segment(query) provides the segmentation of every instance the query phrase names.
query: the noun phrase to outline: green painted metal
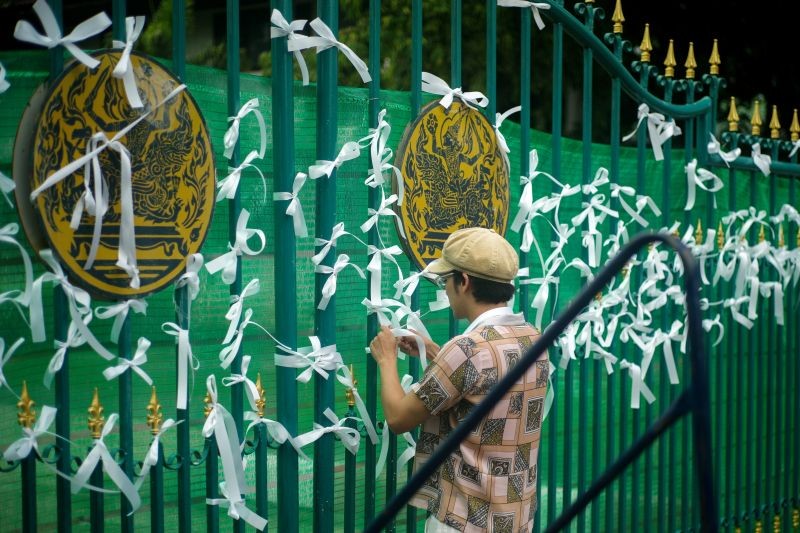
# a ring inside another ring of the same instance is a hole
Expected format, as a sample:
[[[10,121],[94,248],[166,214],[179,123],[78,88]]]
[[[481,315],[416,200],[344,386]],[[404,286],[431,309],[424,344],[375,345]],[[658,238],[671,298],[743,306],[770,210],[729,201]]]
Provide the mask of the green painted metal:
[[[355,531],[356,513],[355,505],[356,501],[356,496],[355,492],[357,480],[356,473],[356,457],[348,452],[345,456],[345,494],[344,517],[344,533],[352,533]],[[359,415],[353,409],[353,405],[350,405],[346,417],[354,417]],[[358,424],[353,420],[347,420],[347,426],[356,429]]]
[[[462,0],[451,0],[450,27],[451,34],[450,39],[451,55],[450,59],[451,67],[451,74],[450,87],[460,87],[462,83]]]
[[[214,499],[219,497],[219,479],[218,450],[215,438],[213,436],[205,439],[204,449],[205,457],[205,477],[206,499]],[[206,531],[209,533],[218,533],[220,529],[219,506],[215,505],[206,505]]]
[[[103,533],[105,530],[105,508],[104,493],[99,491],[92,491],[89,497],[90,503],[90,529],[91,533]],[[102,465],[98,464],[89,477],[90,482],[95,488],[104,489],[104,478]]]
[[[531,15],[529,10],[523,10],[520,19],[520,93],[521,97],[520,124],[520,151],[522,155],[519,159],[520,176],[528,176],[530,171],[528,154],[530,150],[531,80],[531,63],[532,53],[531,30]],[[519,284],[517,306],[527,319],[529,312],[529,288],[527,284]],[[520,250],[520,268],[530,267],[528,253]],[[540,505],[537,514],[535,525],[539,523]],[[541,488],[541,476],[537,476],[537,482]]]
[[[69,349],[65,354],[61,369],[55,375],[55,404],[57,409],[55,425],[57,435],[70,435],[70,378],[69,374],[70,366]],[[61,475],[56,478],[56,494],[58,513],[57,519],[59,531],[68,532],[72,530],[72,501],[70,481]],[[53,312],[56,319],[54,323],[54,337],[56,341],[65,342],[67,338],[68,324],[67,298],[61,286],[57,286],[53,291]],[[62,439],[57,442],[58,458],[56,464],[59,472],[67,475],[71,474],[71,447],[69,441]]]
[[[156,464],[151,467],[150,472],[150,502],[164,502],[164,454],[163,445],[159,441],[158,448],[158,459]],[[150,504],[150,527],[152,533],[163,533],[165,529],[164,511],[165,505],[154,505]]]
[[[129,371],[118,376],[119,414],[119,424],[120,446],[123,450],[133,450],[133,424],[132,385],[131,381],[133,372]],[[131,349],[131,316],[127,315],[120,331],[118,346],[118,355],[121,359],[130,360],[132,356]],[[120,512],[121,528],[123,532],[129,533],[134,530],[134,518],[131,512],[132,508],[128,499],[120,493]],[[134,459],[131,453],[125,453],[122,458],[122,468],[128,477],[132,479]]]
[[[485,109],[486,115],[490,122],[495,123],[496,107],[497,50],[497,5],[496,1],[490,0],[486,0],[486,75],[487,95],[489,102]]]
[[[37,531],[37,511],[36,480],[36,458],[35,454],[31,454],[21,461],[21,479],[22,489],[21,493],[22,521],[22,529],[24,533],[32,533]]]

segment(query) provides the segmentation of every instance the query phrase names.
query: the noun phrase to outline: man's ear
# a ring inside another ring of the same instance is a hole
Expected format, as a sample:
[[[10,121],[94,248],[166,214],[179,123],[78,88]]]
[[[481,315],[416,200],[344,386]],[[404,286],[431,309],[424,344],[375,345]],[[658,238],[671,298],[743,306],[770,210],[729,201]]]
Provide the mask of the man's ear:
[[[462,277],[462,283],[461,285],[463,292],[467,292],[467,291],[471,290],[471,277],[465,273],[461,272],[460,274]]]

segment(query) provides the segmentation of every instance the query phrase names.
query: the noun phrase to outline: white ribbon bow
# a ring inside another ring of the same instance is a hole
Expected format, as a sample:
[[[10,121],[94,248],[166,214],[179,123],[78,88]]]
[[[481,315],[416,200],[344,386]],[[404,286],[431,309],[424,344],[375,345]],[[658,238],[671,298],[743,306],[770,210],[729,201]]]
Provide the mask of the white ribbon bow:
[[[338,275],[348,266],[353,267],[362,279],[367,279],[362,269],[356,265],[350,262],[350,257],[346,254],[340,254],[337,258],[335,263],[332,267],[320,264],[315,266],[315,272],[321,274],[330,274],[325,282],[321,291],[321,298],[317,308],[320,310],[325,310],[330,300],[336,292]]]
[[[348,60],[356,70],[364,83],[370,82],[371,78],[367,65],[358,57],[356,53],[345,44],[338,41],[336,37],[329,27],[320,19],[320,18],[316,18],[308,24],[317,35],[316,37],[299,35],[292,39],[287,39],[287,48],[289,52],[294,52],[315,47],[317,53],[333,47],[337,48]]]
[[[310,166],[308,174],[311,179],[318,179],[324,176],[330,178],[334,170],[340,167],[347,161],[358,158],[360,154],[360,148],[358,143],[354,141],[350,141],[345,143],[336,157],[334,161],[322,160],[317,160],[315,165]]]
[[[445,82],[440,78],[427,72],[422,72],[421,79],[422,81],[421,90],[429,93],[443,96],[439,102],[445,109],[449,109],[455,97],[459,98],[467,106],[472,108],[475,105],[483,108],[488,105],[488,98],[479,91],[463,92],[460,87],[453,89]]]
[[[725,164],[729,167],[731,163],[737,159],[741,154],[741,148],[737,148],[726,152],[721,149],[721,144],[712,133],[709,132],[710,140],[707,146],[707,150],[709,154],[718,154]]]
[[[639,366],[624,359],[619,362],[621,369],[627,369],[632,382],[631,399],[631,409],[638,409],[640,406],[640,396],[645,398],[646,401],[651,404],[655,401],[655,397],[645,382],[645,374]]]
[[[643,121],[647,120],[648,131],[651,144],[654,154],[655,160],[659,161],[663,160],[663,155],[662,146],[670,137],[681,135],[681,130],[672,119],[667,121],[664,115],[660,113],[651,113],[647,104],[641,103],[638,109],[638,120],[636,128],[622,139],[624,143],[635,135]]]
[[[311,460],[297,445],[295,441],[283,425],[279,422],[270,419],[259,417],[257,412],[247,411],[244,415],[244,419],[251,421],[246,430],[245,433],[249,432],[251,428],[261,424],[265,426],[271,438],[278,444],[282,444],[287,441],[295,450],[300,457],[305,460]]]
[[[353,235],[344,230],[344,223],[340,222],[335,225],[332,230],[330,239],[315,238],[315,246],[320,246],[322,247],[319,252],[312,257],[312,263],[318,265],[325,259],[331,248],[336,246],[336,241],[344,235]]]
[[[259,125],[260,131],[260,149],[258,153],[260,159],[264,157],[266,150],[267,135],[265,122],[262,114],[258,108],[259,104],[258,98],[253,98],[244,104],[240,109],[235,116],[227,118],[232,123],[224,135],[224,156],[229,159],[231,158],[235,147],[239,137],[240,124],[244,117],[251,113],[255,115]]]
[[[351,454],[356,455],[358,451],[360,443],[360,434],[356,429],[347,427],[343,424],[349,420],[358,420],[353,417],[346,417],[340,420],[329,407],[322,414],[331,421],[333,425],[329,426],[323,426],[315,422],[312,430],[295,438],[298,447],[303,447],[317,440],[326,434],[331,433],[339,436],[344,446]]]
[[[539,30],[543,30],[545,26],[538,9],[546,10],[550,9],[550,4],[542,2],[534,2],[526,0],[497,0],[497,5],[503,7],[516,7],[525,8],[530,7],[534,19]]]
[[[133,66],[131,62],[130,57],[133,45],[140,35],[143,29],[145,22],[145,16],[138,16],[125,18],[126,36],[126,41],[113,41],[113,47],[123,49],[120,59],[112,73],[113,77],[123,80],[125,92],[129,102],[132,108],[142,108],[143,104],[139,96],[135,79]]]
[[[521,111],[521,106],[516,106],[511,108],[503,113],[496,113],[496,118],[494,128],[498,141],[499,146],[506,155],[511,152],[505,139],[500,130],[503,123],[509,116],[517,112]]]
[[[793,147],[789,155],[789,158],[793,157],[800,147],[800,139],[797,139],[799,140],[793,142]]]
[[[0,193],[2,193],[8,203],[9,207],[14,208],[14,204],[11,199],[9,195],[16,187],[15,182],[0,171]]]
[[[229,343],[233,338],[237,331],[243,308],[244,300],[260,291],[260,282],[258,277],[250,280],[239,295],[232,295],[230,308],[226,313],[225,317],[229,322],[229,326],[223,344]]]
[[[152,380],[146,372],[140,366],[147,362],[147,351],[151,344],[149,340],[141,336],[138,340],[138,345],[133,358],[129,360],[119,357],[117,366],[107,367],[103,372],[103,376],[109,381],[119,376],[129,369],[135,372],[150,386],[152,386]]]
[[[305,27],[307,20],[303,19],[294,20],[290,24],[279,10],[274,9],[271,15],[271,19],[272,26],[270,32],[272,39],[286,36],[289,41],[299,38],[295,32],[302,30]],[[301,71],[303,86],[309,85],[309,75],[308,68],[301,52],[294,50],[293,54]]]
[[[346,365],[340,364],[336,371],[336,378],[343,386],[352,392],[355,402],[356,407],[372,444],[378,444],[378,437],[374,426],[370,418],[366,407],[353,381],[353,377]]]
[[[386,198],[382,187],[381,189],[381,201],[380,206],[377,210],[370,207],[368,210],[369,217],[360,227],[361,231],[365,233],[377,223],[380,216],[394,216],[398,222],[397,227],[402,238],[405,239],[405,235],[401,219],[395,211],[390,206],[398,202],[398,197],[395,193]]]
[[[62,341],[57,340],[53,343],[56,350],[53,356],[49,362],[44,374],[43,383],[48,390],[56,373],[62,368],[68,349],[82,346],[87,342],[74,319],[69,324],[66,340]],[[86,327],[92,318],[92,314],[86,314],[81,323]]]
[[[175,337],[178,348],[177,359],[178,357],[177,396],[176,409],[186,409],[189,393],[189,369],[192,369],[192,389],[194,384],[194,372],[199,368],[200,362],[194,356],[191,347],[188,329],[184,329],[172,322],[162,323],[162,331],[167,334]]]
[[[218,202],[224,199],[230,200],[235,198],[243,171],[248,168],[252,168],[260,175],[266,196],[266,180],[261,170],[251,162],[260,156],[257,150],[252,150],[238,167],[231,169],[229,167],[229,173],[226,177],[219,181],[217,185],[218,189],[216,200]]]
[[[391,131],[391,127],[385,119],[386,109],[379,111],[378,120],[378,126],[375,128],[370,128],[370,134],[359,140],[359,143],[369,142],[370,150],[371,172],[364,184],[374,188],[385,183],[383,173],[391,171],[394,175],[398,193],[398,205],[402,205],[404,197],[404,182],[400,170],[390,162],[393,156],[393,151],[387,147],[388,138]]]
[[[19,226],[15,223],[10,223],[0,228],[0,243],[7,243],[16,246],[20,252],[22,260],[25,278],[25,288],[13,299],[23,306],[29,306],[32,296],[33,274],[33,270],[31,261],[29,256],[25,249],[14,237],[19,231]]]
[[[375,470],[375,479],[378,479],[383,471],[388,456],[389,442],[389,425],[384,420],[381,437],[381,448]],[[401,380],[401,387],[406,394],[409,392],[413,383],[413,377],[406,373]],[[405,435],[411,435],[408,433],[404,433],[403,435],[406,441],[410,446],[401,454],[401,458],[405,457],[411,448],[411,444]],[[415,442],[413,446],[414,453],[411,453],[411,457],[415,456],[416,444]],[[397,471],[399,474],[399,465]]]
[[[24,338],[21,337],[10,346],[7,352],[5,350],[5,340],[0,336],[0,387],[6,386],[10,391],[12,390],[4,374],[3,369],[5,365],[10,359],[18,347],[24,342]]]
[[[235,335],[229,345],[225,346],[220,352],[219,357],[220,361],[220,365],[223,369],[227,369],[231,364],[238,354],[243,340],[244,331],[248,325],[254,325],[258,326],[258,324],[250,320],[254,311],[250,308],[245,311],[244,319],[235,331]],[[227,336],[225,341],[228,342]]]
[[[367,270],[370,274],[370,300],[376,302],[381,301],[382,271],[382,259],[384,257],[395,265],[398,273],[398,279],[402,277],[402,269],[398,263],[394,256],[403,254],[402,249],[396,245],[386,248],[381,249],[373,245],[368,245],[368,255],[373,256],[368,264]]]
[[[110,336],[112,342],[118,343],[120,332],[130,309],[137,313],[146,315],[147,303],[145,300],[132,299],[108,306],[100,306],[94,311],[97,318],[103,320],[115,317]]]
[[[543,277],[525,279],[520,281],[520,284],[532,284],[539,285],[537,292],[531,303],[531,308],[535,309],[536,313],[534,321],[534,326],[541,331],[542,328],[542,321],[544,309],[549,300],[550,290],[549,288],[552,283],[556,290],[556,302],[558,297],[558,289],[560,282],[559,277],[555,275],[564,260],[558,258],[551,263],[549,268]]]
[[[241,373],[237,374],[231,374],[230,376],[221,378],[223,386],[230,387],[238,383],[242,383],[246,394],[252,410],[257,410],[256,400],[261,398],[255,383],[251,379],[247,377],[247,373],[251,359],[251,355],[244,355],[242,359],[241,369]]]
[[[14,33],[14,38],[50,49],[60,45],[66,49],[79,61],[92,70],[100,63],[80,49],[75,43],[101,33],[113,23],[104,12],[99,13],[76,26],[70,34],[63,36],[58,23],[51,9],[45,0],[37,0],[32,7],[37,15],[45,32],[45,35],[39,34],[29,22],[22,20],[18,21]]]
[[[644,195],[636,195],[636,191],[633,187],[621,186],[615,183],[610,183],[610,198],[617,198],[624,211],[636,222],[645,228],[649,226],[649,221],[641,216],[644,207],[649,207],[655,216],[661,216],[662,213],[651,197]],[[623,196],[636,197],[635,205],[637,209],[632,208],[625,200]]]
[[[0,65],[0,94],[4,93],[4,92],[10,88],[10,84],[7,80],[7,72],[1,62]]]
[[[695,185],[712,194],[713,205],[716,209],[716,198],[714,193],[723,188],[723,183],[721,179],[711,172],[701,168],[697,168],[697,159],[694,159],[685,166],[685,170],[687,175],[687,201],[684,210],[691,210],[695,202]]]
[[[249,220],[250,213],[246,209],[242,209],[237,222],[235,241],[232,247],[229,243],[229,252],[228,252],[209,262],[205,265],[208,272],[213,275],[222,270],[222,281],[226,284],[230,285],[235,281],[238,267],[238,257],[244,254],[253,256],[261,253],[266,245],[266,238],[264,232],[258,229],[251,229],[246,227]],[[249,246],[248,241],[254,236],[258,237],[261,243],[260,247],[254,249]]]
[[[179,277],[176,283],[176,288],[187,286],[189,291],[190,301],[196,299],[199,293],[200,287],[199,271],[203,268],[204,260],[203,256],[199,253],[196,253],[189,256],[186,261],[186,272]]]
[[[278,366],[290,368],[301,368],[306,369],[295,379],[306,384],[310,379],[313,372],[317,372],[323,379],[328,379],[328,373],[336,370],[343,362],[335,344],[322,347],[319,338],[315,336],[309,336],[311,346],[294,350],[282,344],[278,343],[277,347],[288,355],[283,355],[276,352],[274,356],[274,363]]]
[[[749,302],[749,296],[742,296],[738,298],[731,298],[723,300],[723,307],[729,309],[734,320],[748,329],[752,329],[753,322],[747,317],[740,313],[739,307],[744,304]]]
[[[261,532],[266,526],[269,521],[247,507],[245,501],[239,493],[235,483],[231,483],[232,488],[228,488],[228,481],[219,484],[220,493],[224,498],[206,498],[206,505],[216,505],[220,507],[228,509],[227,515],[234,520],[243,520],[257,530]]]
[[[154,437],[146,453],[142,462],[142,467],[138,477],[134,484],[137,489],[140,489],[148,475],[150,468],[158,464],[159,459],[160,439],[165,432],[183,421],[176,422],[170,418],[165,420]]]
[[[751,155],[754,163],[765,176],[769,176],[770,172],[771,162],[771,156],[761,153],[761,148],[760,143],[756,143],[752,145],[752,151]]]
[[[57,410],[56,408],[45,405],[42,409],[41,414],[33,428],[22,427],[23,437],[15,441],[4,451],[3,456],[6,461],[20,461],[28,457],[32,451],[38,452],[38,438],[47,434],[54,435],[48,431],[54,420]]]
[[[294,179],[291,193],[287,192],[273,192],[273,201],[286,200],[290,202],[285,212],[289,216],[293,218],[294,233],[298,237],[308,237],[308,231],[303,210],[299,196],[301,190],[308,176],[302,172],[298,172]]]

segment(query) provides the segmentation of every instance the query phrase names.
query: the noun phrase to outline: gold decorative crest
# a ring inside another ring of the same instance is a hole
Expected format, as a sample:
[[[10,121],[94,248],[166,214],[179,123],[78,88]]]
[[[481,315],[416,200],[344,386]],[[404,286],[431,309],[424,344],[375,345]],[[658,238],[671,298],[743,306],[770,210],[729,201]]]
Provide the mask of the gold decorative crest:
[[[138,297],[164,288],[184,271],[186,257],[200,250],[210,224],[215,198],[215,168],[208,130],[197,105],[186,89],[159,105],[181,83],[158,63],[136,53],[130,56],[144,109],[133,109],[128,102],[122,80],[111,76],[120,56],[120,51],[103,51],[94,55],[101,63],[94,71],[76,61],[57,79],[41,107],[33,145],[33,168],[30,189],[36,189],[51,175],[88,153],[94,135],[101,133],[108,139],[146,113],[146,117],[118,140],[129,153],[136,255],[141,283],[139,288],[130,287],[130,276],[116,265],[121,234],[121,158],[119,150],[105,149],[96,157],[108,192],[108,209],[103,218],[95,262],[86,269],[87,257],[92,246],[95,218],[89,209],[84,209],[75,230],[70,226],[77,203],[85,196],[84,176],[88,166],[80,168],[39,195],[33,204],[49,246],[74,282],[98,296],[112,299]]]
[[[451,233],[461,228],[478,226],[493,229],[503,236],[507,227],[509,210],[509,163],[499,144],[493,127],[481,112],[466,105],[456,97],[448,110],[435,101],[426,106],[414,122],[409,125],[404,133],[398,153],[396,166],[401,170],[405,192],[402,206],[396,207],[405,235],[403,242],[406,253],[421,270],[440,255],[443,243]]]

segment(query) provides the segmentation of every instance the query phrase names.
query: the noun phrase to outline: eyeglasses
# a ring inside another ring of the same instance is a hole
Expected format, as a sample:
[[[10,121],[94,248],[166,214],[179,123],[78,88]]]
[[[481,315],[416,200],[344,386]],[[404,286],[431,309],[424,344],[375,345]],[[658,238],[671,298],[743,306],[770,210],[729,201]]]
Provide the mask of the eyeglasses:
[[[435,277],[434,282],[439,289],[445,289],[446,285],[447,279],[455,275],[455,271]]]

